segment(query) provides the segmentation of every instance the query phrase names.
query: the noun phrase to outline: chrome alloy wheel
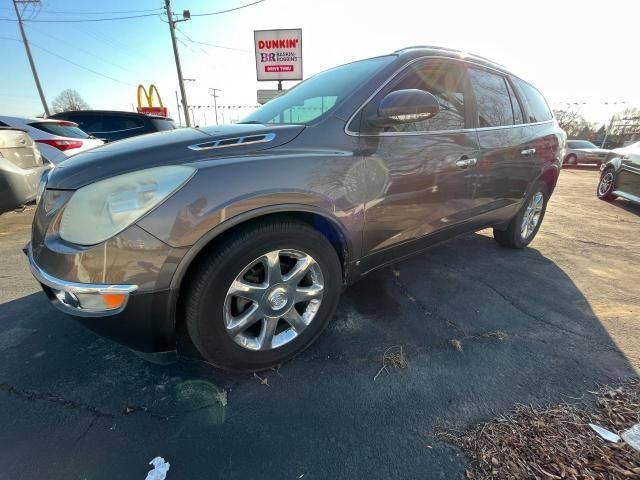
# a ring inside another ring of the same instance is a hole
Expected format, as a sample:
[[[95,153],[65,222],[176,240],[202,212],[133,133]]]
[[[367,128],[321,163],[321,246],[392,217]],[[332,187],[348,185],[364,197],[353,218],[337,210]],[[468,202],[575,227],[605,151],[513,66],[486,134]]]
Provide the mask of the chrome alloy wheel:
[[[603,175],[598,186],[598,194],[602,197],[608,193],[614,181],[614,177],[613,172],[610,171]]]
[[[522,239],[527,239],[535,229],[540,219],[544,205],[544,197],[542,192],[537,191],[531,199],[524,213],[521,228],[521,235]]]
[[[232,283],[226,295],[224,305],[224,320],[226,331],[237,344],[250,350],[265,351],[277,348],[290,342],[302,333],[314,318],[322,301],[324,289],[324,282],[321,269],[313,257],[301,251],[287,249],[272,251],[257,258],[245,267]]]

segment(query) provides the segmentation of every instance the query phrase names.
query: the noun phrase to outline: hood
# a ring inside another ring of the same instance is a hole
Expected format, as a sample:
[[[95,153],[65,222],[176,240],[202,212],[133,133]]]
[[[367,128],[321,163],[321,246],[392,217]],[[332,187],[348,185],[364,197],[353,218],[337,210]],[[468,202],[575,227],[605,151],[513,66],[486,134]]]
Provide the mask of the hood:
[[[114,142],[75,155],[63,161],[52,170],[48,179],[47,188],[54,189],[73,190],[100,180],[133,171],[165,165],[181,164],[218,157],[240,156],[286,144],[300,134],[304,127],[296,125],[235,124],[202,128],[184,128],[144,135]]]

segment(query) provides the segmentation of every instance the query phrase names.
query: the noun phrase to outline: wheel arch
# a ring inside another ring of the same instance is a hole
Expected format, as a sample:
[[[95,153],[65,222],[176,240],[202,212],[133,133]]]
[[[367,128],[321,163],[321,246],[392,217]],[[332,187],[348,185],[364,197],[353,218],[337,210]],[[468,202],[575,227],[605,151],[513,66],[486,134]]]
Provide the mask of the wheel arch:
[[[318,208],[307,205],[297,204],[290,204],[286,205],[267,206],[245,212],[229,219],[213,228],[201,237],[189,250],[180,262],[171,280],[170,288],[175,291],[179,290],[183,285],[194,265],[198,263],[195,261],[209,250],[222,242],[238,228],[245,228],[256,222],[264,221],[269,218],[293,218],[308,224],[324,236],[333,246],[340,260],[344,283],[348,277],[350,264],[353,257],[353,246],[346,228],[334,217]]]

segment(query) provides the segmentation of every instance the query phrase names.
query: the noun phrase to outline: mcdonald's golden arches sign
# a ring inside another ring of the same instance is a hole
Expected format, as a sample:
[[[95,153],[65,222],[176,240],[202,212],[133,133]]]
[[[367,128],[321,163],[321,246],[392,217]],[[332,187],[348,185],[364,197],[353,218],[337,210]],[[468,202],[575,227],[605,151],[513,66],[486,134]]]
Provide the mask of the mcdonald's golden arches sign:
[[[140,113],[160,115],[165,117],[168,116],[168,111],[166,107],[164,107],[158,91],[154,84],[150,84],[148,93],[143,84],[139,84],[137,90],[137,96],[138,106],[137,111]],[[157,99],[158,105],[154,105],[154,92]],[[144,104],[143,100],[146,100],[146,107]]]

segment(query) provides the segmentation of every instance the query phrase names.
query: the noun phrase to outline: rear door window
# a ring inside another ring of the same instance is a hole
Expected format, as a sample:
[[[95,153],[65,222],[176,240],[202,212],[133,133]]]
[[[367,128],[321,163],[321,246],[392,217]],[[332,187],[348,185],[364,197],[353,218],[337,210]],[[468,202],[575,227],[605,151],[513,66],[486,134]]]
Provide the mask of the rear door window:
[[[78,124],[82,130],[86,132],[91,134],[102,131],[102,116],[94,114],[68,114],[67,118],[72,121]]]
[[[103,121],[103,131],[110,133],[117,133],[121,132],[126,133],[134,133],[130,130],[144,129],[145,125],[144,120],[136,117],[105,115]]]
[[[63,137],[85,139],[89,137],[87,133],[78,127],[74,122],[57,121],[55,122],[35,122],[30,124],[30,126],[47,133]]]
[[[514,114],[511,99],[507,85],[503,76],[474,68],[469,68],[468,71],[473,91],[476,99],[478,126],[482,128],[515,125]]]
[[[529,117],[528,119],[530,123],[547,121],[553,119],[552,114],[548,106],[546,101],[540,92],[532,86],[525,82],[517,78],[515,81],[518,88],[527,103],[527,107]]]

